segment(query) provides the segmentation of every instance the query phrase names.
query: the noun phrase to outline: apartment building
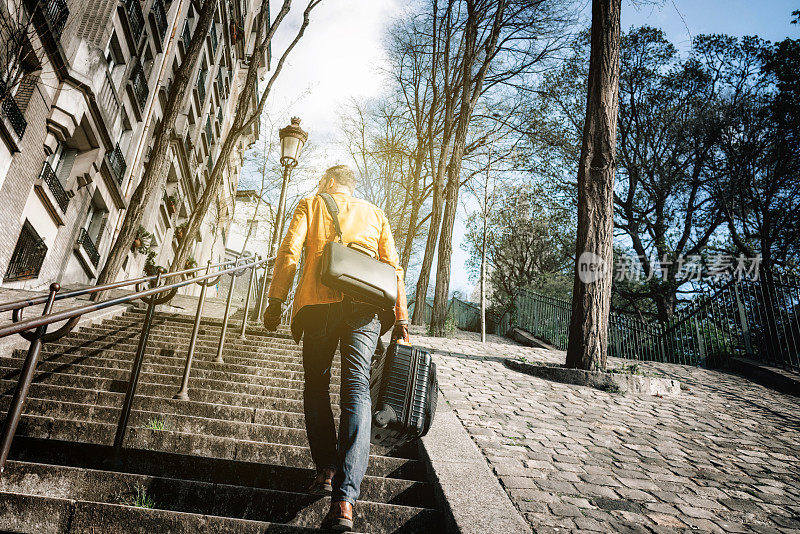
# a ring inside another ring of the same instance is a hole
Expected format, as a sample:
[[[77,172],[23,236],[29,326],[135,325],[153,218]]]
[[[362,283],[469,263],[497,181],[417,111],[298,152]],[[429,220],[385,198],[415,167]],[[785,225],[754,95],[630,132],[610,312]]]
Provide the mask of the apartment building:
[[[143,173],[152,147],[153,133],[163,115],[169,88],[186,52],[199,17],[200,0],[8,0],[0,15],[11,20],[32,20],[36,30],[26,38],[32,50],[41,50],[36,64],[24,65],[30,75],[12,89],[0,88],[0,268],[3,287],[41,289],[56,280],[63,285],[93,283],[121,224],[130,198]],[[203,191],[228,128],[250,62],[255,38],[254,21],[261,9],[261,0],[220,0],[190,85],[191,94],[180,117],[169,150],[170,167],[165,190],[149,199],[142,226],[153,238],[132,249],[118,278],[138,276],[149,263],[168,267],[183,234],[182,228]],[[242,140],[227,164],[223,188],[208,214],[194,248],[193,259],[199,264],[224,258],[243,153],[259,134],[256,127]],[[262,70],[267,69],[269,57],[257,59]]]

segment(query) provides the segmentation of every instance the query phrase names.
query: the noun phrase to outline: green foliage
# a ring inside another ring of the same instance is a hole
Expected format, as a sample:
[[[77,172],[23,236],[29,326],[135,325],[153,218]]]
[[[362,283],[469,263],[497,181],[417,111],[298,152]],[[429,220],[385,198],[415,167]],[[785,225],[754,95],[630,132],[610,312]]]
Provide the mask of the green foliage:
[[[155,500],[148,494],[146,489],[142,484],[137,482],[134,486],[132,490],[119,492],[115,495],[115,499],[119,504],[142,508],[152,509],[157,507]]]
[[[158,270],[158,266],[155,261],[156,251],[154,250],[149,250],[147,253],[147,257],[143,268],[144,272],[147,276],[153,276],[157,274]]]
[[[163,418],[157,417],[149,420],[143,427],[143,428],[160,431],[166,429],[166,424]]]
[[[529,288],[564,297],[571,290],[571,279],[568,274],[571,264],[571,251],[574,246],[574,237],[570,213],[567,209],[555,202],[547,200],[547,195],[542,189],[523,185],[501,187],[498,193],[497,209],[493,210],[487,222],[487,259],[488,285],[491,290],[489,297],[492,308],[496,310],[508,304],[513,294],[520,288]],[[467,222],[467,236],[462,246],[469,254],[468,266],[474,278],[478,280],[483,242],[483,219],[475,213]]]
[[[185,263],[185,268],[189,269],[197,267],[197,262],[193,256],[189,256]]]
[[[151,250],[154,238],[154,236],[145,229],[144,226],[140,225],[134,237],[134,241],[139,240],[139,245],[137,246],[135,241],[131,246],[133,251],[140,253],[147,253]]]
[[[618,394],[622,393],[621,389],[617,385],[610,382],[607,382],[598,387],[598,389],[614,394]]]
[[[634,363],[632,364],[625,364],[619,367],[607,368],[606,371],[610,373],[623,374],[641,376],[650,376],[642,369],[638,363]]]

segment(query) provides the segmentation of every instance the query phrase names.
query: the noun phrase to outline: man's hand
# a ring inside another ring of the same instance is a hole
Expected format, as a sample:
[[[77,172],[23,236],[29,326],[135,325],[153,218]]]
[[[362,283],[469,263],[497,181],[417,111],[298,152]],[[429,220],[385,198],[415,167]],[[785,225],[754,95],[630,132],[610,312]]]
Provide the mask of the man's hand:
[[[269,303],[267,308],[264,313],[263,320],[264,327],[269,331],[275,331],[277,328],[280,322],[282,311],[282,300],[277,298],[269,298]]]
[[[401,323],[396,323],[393,329],[391,337],[391,342],[398,342],[410,345],[410,340],[409,335],[408,324],[405,322]]]

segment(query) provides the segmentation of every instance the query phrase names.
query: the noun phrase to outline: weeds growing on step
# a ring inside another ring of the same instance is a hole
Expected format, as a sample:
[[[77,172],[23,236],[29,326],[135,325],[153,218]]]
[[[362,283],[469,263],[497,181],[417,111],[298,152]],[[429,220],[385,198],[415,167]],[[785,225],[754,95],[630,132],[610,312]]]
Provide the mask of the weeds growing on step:
[[[152,509],[156,507],[156,504],[153,498],[148,494],[146,489],[141,483],[136,483],[133,490],[125,492],[121,491],[115,495],[115,500],[119,502],[119,504],[142,508]]]
[[[144,426],[144,428],[154,430],[164,430],[166,426],[165,421],[161,418],[153,418],[148,421]]]

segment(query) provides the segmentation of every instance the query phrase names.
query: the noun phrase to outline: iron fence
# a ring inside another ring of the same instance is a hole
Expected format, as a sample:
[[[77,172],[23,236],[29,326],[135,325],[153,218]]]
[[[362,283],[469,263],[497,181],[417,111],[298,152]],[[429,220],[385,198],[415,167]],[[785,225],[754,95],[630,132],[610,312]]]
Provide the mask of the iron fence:
[[[166,33],[168,26],[163,0],[156,0],[152,6],[151,11],[155,20],[157,29],[159,34],[162,41],[166,35]]]
[[[92,263],[96,267],[99,265],[100,255],[93,240],[92,239],[85,228],[81,228],[77,242],[77,243],[81,245]]]
[[[48,249],[44,242],[30,223],[26,220],[23,225],[3,281],[9,281],[24,280],[34,278],[38,276]]]
[[[800,283],[796,277],[777,274],[761,273],[757,279],[710,281],[696,289],[696,297],[688,306],[678,311],[666,323],[644,320],[627,314],[611,311],[609,318],[608,355],[621,358],[693,365],[724,366],[730,358],[744,357],[769,365],[800,371]],[[571,305],[569,300],[542,295],[528,290],[519,290],[502,314],[495,331],[505,335],[514,327],[521,328],[559,349],[567,350]]]
[[[144,30],[144,18],[139,0],[125,0],[125,9],[132,37],[134,43],[138,43]]]
[[[149,93],[149,89],[145,75],[142,68],[141,63],[138,63],[131,76],[131,81],[137,102],[141,111],[144,112]]]
[[[49,163],[45,161],[40,176],[42,181],[46,183],[62,212],[66,213],[70,200],[70,198]]]
[[[108,152],[106,156],[109,165],[116,178],[117,184],[121,185],[123,180],[127,165],[123,154],[118,143],[117,143],[114,149]]]
[[[51,31],[55,40],[59,40],[68,17],[69,11],[65,0],[48,0],[45,9],[45,15],[50,25]]]
[[[27,122],[24,116],[24,114],[11,94],[6,94],[6,85],[0,80],[0,99],[2,102],[2,109],[3,113],[8,119],[17,136],[21,139],[23,136],[27,127]]]

